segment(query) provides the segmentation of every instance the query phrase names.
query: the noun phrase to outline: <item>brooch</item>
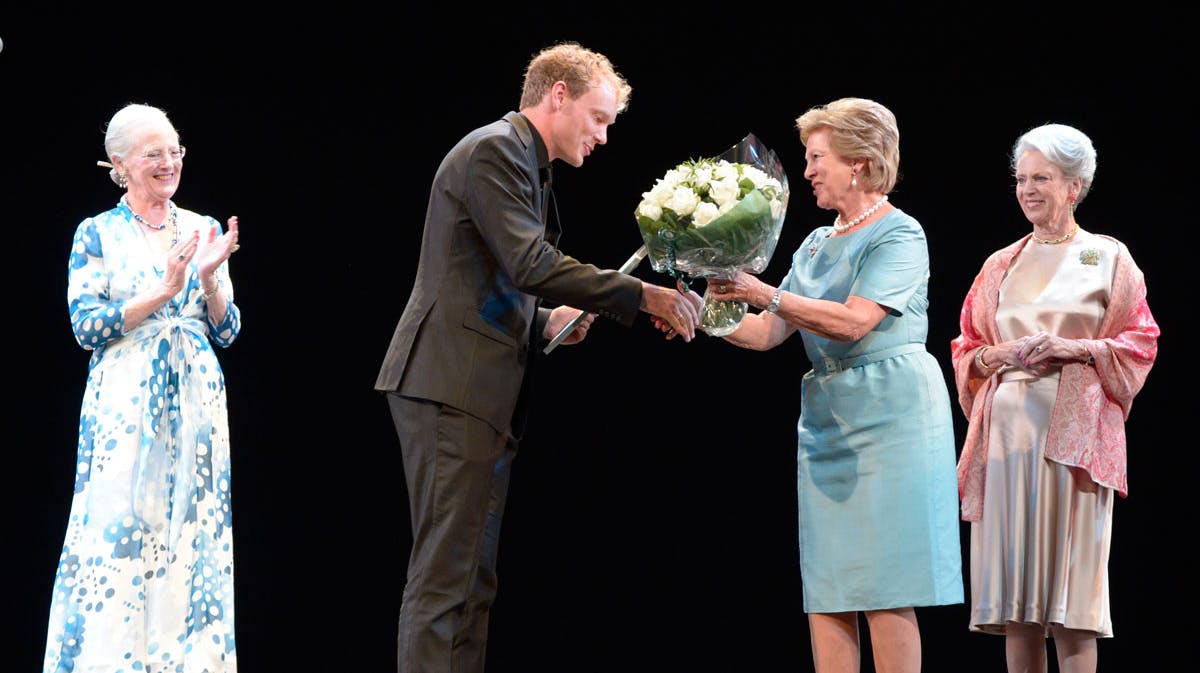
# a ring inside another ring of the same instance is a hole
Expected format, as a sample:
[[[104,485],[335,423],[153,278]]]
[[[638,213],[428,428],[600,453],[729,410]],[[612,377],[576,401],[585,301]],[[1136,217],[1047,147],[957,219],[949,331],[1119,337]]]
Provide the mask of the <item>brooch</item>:
[[[1098,250],[1094,248],[1087,248],[1080,252],[1079,261],[1085,265],[1098,265],[1100,254]]]

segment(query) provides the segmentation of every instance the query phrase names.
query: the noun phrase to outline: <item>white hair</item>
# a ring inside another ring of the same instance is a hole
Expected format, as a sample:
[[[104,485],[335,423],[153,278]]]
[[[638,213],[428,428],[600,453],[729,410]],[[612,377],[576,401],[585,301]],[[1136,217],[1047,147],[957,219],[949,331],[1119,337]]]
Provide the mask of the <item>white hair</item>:
[[[127,105],[115,113],[107,124],[104,145],[106,154],[110,159],[114,156],[124,160],[134,149],[133,144],[139,130],[148,125],[164,125],[174,131],[174,127],[163,110],[149,105],[133,103]],[[114,166],[110,171],[110,177],[114,183],[123,186],[122,179]]]
[[[1074,127],[1061,124],[1046,124],[1027,131],[1015,143],[1012,151],[1011,162],[1014,170],[1021,156],[1028,150],[1037,150],[1062,171],[1064,176],[1069,179],[1081,178],[1082,186],[1075,203],[1081,202],[1090,190],[1097,164],[1097,154],[1089,137]]]

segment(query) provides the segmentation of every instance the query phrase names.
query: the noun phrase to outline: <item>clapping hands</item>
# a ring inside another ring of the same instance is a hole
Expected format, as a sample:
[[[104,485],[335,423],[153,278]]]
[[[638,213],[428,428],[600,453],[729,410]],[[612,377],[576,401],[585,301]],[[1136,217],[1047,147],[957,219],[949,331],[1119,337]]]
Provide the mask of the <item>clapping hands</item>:
[[[200,241],[196,254],[198,269],[201,278],[206,278],[211,276],[221,264],[225,262],[237,247],[238,233],[238,216],[231,216],[227,221],[227,228],[226,232],[218,236],[216,226],[211,227],[208,232]]]

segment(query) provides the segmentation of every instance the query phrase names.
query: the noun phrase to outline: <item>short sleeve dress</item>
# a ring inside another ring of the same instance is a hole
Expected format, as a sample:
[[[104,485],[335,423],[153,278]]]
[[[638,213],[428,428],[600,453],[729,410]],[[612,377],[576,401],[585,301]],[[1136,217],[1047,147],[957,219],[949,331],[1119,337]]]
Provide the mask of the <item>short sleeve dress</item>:
[[[201,671],[229,673],[236,672],[229,437],[224,376],[213,347],[228,347],[240,333],[241,321],[226,263],[216,271],[228,308],[220,324],[210,321],[196,265],[191,263],[184,289],[132,329],[125,326],[126,301],[163,280],[166,255],[154,252],[124,200],[117,207],[79,223],[68,260],[68,302],[72,326],[79,345],[91,353],[81,409],[73,497],[53,589],[44,662],[45,673],[68,671]],[[177,217],[180,238],[221,226],[212,218],[178,208]]]
[[[842,343],[800,331],[812,369],[804,375],[798,433],[799,539],[804,610],[813,614],[963,603],[954,434],[949,393],[939,363],[926,349],[929,263],[925,234],[917,220],[896,208],[871,225],[841,236],[830,236],[830,227],[817,228],[796,252],[782,289],[807,297],[841,302],[856,294],[887,307],[887,314],[877,327],[856,342]]]

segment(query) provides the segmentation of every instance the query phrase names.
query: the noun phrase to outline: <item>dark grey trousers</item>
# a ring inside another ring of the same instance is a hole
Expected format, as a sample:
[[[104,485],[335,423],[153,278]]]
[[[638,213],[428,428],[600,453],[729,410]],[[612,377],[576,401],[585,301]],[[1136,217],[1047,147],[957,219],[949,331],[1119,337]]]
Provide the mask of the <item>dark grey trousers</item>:
[[[411,513],[413,543],[399,618],[398,647],[398,673],[480,673],[484,670],[489,613],[497,591],[496,560],[500,528],[516,446],[511,436],[460,410],[434,402],[404,397],[393,392],[386,394],[401,447]]]

